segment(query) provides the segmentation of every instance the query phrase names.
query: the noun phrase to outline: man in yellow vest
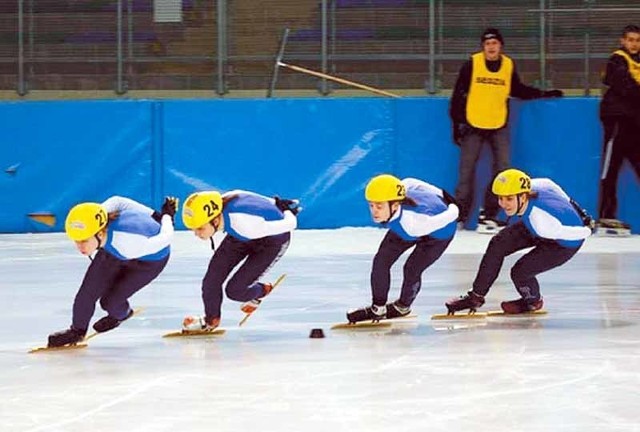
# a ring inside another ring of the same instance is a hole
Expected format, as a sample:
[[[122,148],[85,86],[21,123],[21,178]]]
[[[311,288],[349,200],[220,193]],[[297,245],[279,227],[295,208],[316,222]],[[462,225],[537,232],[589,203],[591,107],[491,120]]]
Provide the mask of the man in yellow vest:
[[[640,27],[636,25],[629,25],[624,28],[620,42],[622,47],[612,53],[608,61],[602,83],[608,86],[600,105],[600,116],[604,131],[604,139],[600,185],[599,216],[596,233],[600,235],[625,236],[630,234],[630,226],[616,218],[617,208],[616,190],[619,172],[625,157],[629,161],[638,177],[640,177]]]
[[[490,145],[493,157],[492,178],[510,166],[509,149],[509,133],[507,127],[509,98],[531,99],[564,96],[561,90],[544,91],[526,85],[521,82],[516,69],[514,61],[502,52],[504,41],[499,29],[487,28],[481,36],[482,51],[474,54],[460,69],[450,103],[450,116],[452,120],[454,142],[461,147],[458,184],[455,191],[455,197],[460,209],[459,220],[463,226],[469,217],[473,200],[475,171],[477,161],[485,143]],[[477,231],[493,234],[504,226],[504,222],[496,220],[499,209],[497,200],[488,186],[485,193],[484,206],[481,210]]]

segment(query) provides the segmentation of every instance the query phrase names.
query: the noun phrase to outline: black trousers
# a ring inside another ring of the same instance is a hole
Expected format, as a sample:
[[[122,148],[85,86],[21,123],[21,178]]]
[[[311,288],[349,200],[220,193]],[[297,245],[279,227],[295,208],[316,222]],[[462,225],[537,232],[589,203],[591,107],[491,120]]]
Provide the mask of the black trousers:
[[[270,267],[278,261],[288,248],[290,240],[290,232],[248,241],[242,241],[228,235],[224,239],[212,257],[202,283],[202,297],[204,305],[206,319],[219,318],[221,314],[221,308],[223,297],[223,285],[233,269],[243,260],[243,264],[228,281],[225,290],[228,297],[233,300],[244,302],[261,297],[263,293],[263,284],[257,281]]]
[[[455,192],[455,197],[460,210],[459,221],[466,222],[470,214],[474,196],[476,166],[483,147],[485,143],[489,145],[492,153],[492,177],[485,191],[483,208],[487,217],[495,218],[500,210],[497,199],[491,190],[492,181],[499,172],[509,168],[510,159],[509,133],[507,127],[495,130],[482,130],[473,128],[467,135],[462,138],[458,182]]]
[[[620,170],[625,159],[629,161],[636,174],[640,179],[640,125],[632,119],[621,117],[611,117],[602,119],[604,131],[604,139],[600,185],[600,193],[598,210],[599,218],[617,219],[617,184]]]
[[[155,279],[161,272],[169,261],[169,256],[157,261],[127,260],[120,260],[100,248],[87,270],[80,288],[76,295],[73,307],[73,313],[72,326],[77,329],[86,330],[95,311],[95,304],[99,298],[101,307],[111,316],[118,319],[125,318],[130,308],[128,298]]]
[[[483,257],[476,277],[473,283],[473,291],[477,294],[485,296],[497,278],[503,264],[505,257],[525,248],[534,247],[531,251],[520,258],[511,269],[511,278],[517,290],[524,299],[538,299],[540,295],[539,284],[535,276],[565,263],[577,253],[580,248],[569,248],[562,246],[555,241],[542,239],[533,236],[521,221],[506,227],[492,238]]]
[[[392,231],[388,231],[381,243],[373,261],[371,276],[372,300],[373,304],[380,306],[387,304],[390,287],[390,270],[392,266],[405,251],[414,246],[415,248],[408,257],[403,268],[403,280],[399,301],[403,306],[410,307],[421,289],[421,274],[442,255],[452,239],[441,240],[426,236],[414,241],[408,241],[404,240]]]

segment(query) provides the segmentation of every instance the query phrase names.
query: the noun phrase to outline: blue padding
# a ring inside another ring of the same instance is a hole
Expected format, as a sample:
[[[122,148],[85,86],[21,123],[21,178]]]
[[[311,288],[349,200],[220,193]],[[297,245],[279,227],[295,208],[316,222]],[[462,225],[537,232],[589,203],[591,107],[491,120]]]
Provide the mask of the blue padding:
[[[443,188],[453,194],[457,179],[459,149],[451,142],[451,129],[448,114],[448,99],[442,98],[407,98],[394,101],[396,107],[395,122],[395,136],[396,143],[394,171],[399,177],[417,177]]]
[[[58,219],[54,231],[63,231],[65,218],[69,208],[81,201],[101,201],[116,193],[145,201],[149,199],[150,184],[149,177],[151,155],[149,150],[150,112],[147,102],[92,101],[88,102],[24,102],[0,104],[0,134],[4,138],[0,158],[0,232],[48,231],[52,229],[32,221],[25,215],[35,212],[53,213]],[[14,174],[5,173],[6,168],[18,165]]]
[[[224,191],[237,188],[302,200],[303,211],[300,216],[300,228],[328,228],[372,225],[362,191],[370,176],[385,172],[421,178],[453,192],[457,181],[459,150],[451,141],[451,126],[447,115],[448,98],[422,98],[294,99],[140,101],[31,102],[0,103],[0,130],[4,144],[0,149],[0,232],[61,231],[68,208],[83,200],[100,201],[113,194],[126,195],[158,209],[164,195],[175,195],[183,199],[194,190],[213,189]],[[511,108],[512,164],[536,177],[551,177],[596,217],[602,132],[597,113],[599,100],[594,98],[564,98],[513,103]],[[629,167],[625,165],[619,181],[619,217],[640,231],[640,187]],[[481,199],[484,186],[490,181],[489,154],[484,152],[478,165],[476,198]],[[28,219],[27,213],[53,213],[59,221],[52,229]]]
[[[599,181],[600,159],[602,144],[602,129],[598,117],[598,98],[569,98],[567,99],[548,99],[516,103],[512,125],[512,139],[514,143],[512,155],[513,164],[529,173],[534,177],[549,177],[562,186],[564,190],[590,212],[596,215]]]
[[[286,197],[301,199],[304,210],[300,216],[300,225],[307,228],[333,228],[348,225],[362,225],[368,223],[368,207],[363,198],[364,185],[370,176],[392,169],[394,149],[392,101],[387,99],[370,99],[363,103],[356,100],[343,99],[283,100],[184,101],[167,102],[164,109],[166,177],[164,181],[166,189],[183,197],[196,190],[212,188],[224,191],[237,188],[254,191],[270,196],[277,194]]]

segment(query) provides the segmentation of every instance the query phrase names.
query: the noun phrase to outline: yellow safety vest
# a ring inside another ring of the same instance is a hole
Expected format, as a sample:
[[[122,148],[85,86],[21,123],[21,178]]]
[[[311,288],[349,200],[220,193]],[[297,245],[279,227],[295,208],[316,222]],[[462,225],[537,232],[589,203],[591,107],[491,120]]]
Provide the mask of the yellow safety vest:
[[[627,60],[629,72],[633,79],[640,84],[640,63],[633,60],[625,51],[621,50],[617,50],[613,53],[621,56]]]
[[[508,115],[507,102],[511,89],[511,80],[514,66],[512,60],[503,54],[500,69],[496,72],[492,72],[486,68],[484,53],[480,52],[472,55],[472,74],[469,92],[467,99],[466,112],[467,121],[474,127],[482,129],[499,129],[506,124]]]

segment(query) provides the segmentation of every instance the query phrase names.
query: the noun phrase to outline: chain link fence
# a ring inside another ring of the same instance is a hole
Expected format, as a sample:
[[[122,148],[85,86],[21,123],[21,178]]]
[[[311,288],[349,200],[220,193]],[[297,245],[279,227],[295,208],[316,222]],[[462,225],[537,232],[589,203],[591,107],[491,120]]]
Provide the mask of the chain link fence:
[[[461,63],[480,48],[479,37],[483,29],[490,26],[500,28],[505,38],[505,52],[514,58],[524,81],[538,86],[571,89],[587,94],[600,87],[600,73],[608,57],[617,46],[622,28],[627,24],[640,24],[640,6],[632,2],[609,0],[522,0],[516,1],[478,0],[260,0],[28,0],[3,0],[0,4],[0,89],[16,91],[22,95],[34,90],[111,90],[118,94],[133,90],[212,90],[221,95],[238,90],[267,90],[274,65],[274,60],[284,28],[290,29],[284,56],[286,62],[383,89],[416,90],[437,94],[452,87]],[[313,90],[325,94],[345,86],[287,69],[279,73],[276,89]]]

